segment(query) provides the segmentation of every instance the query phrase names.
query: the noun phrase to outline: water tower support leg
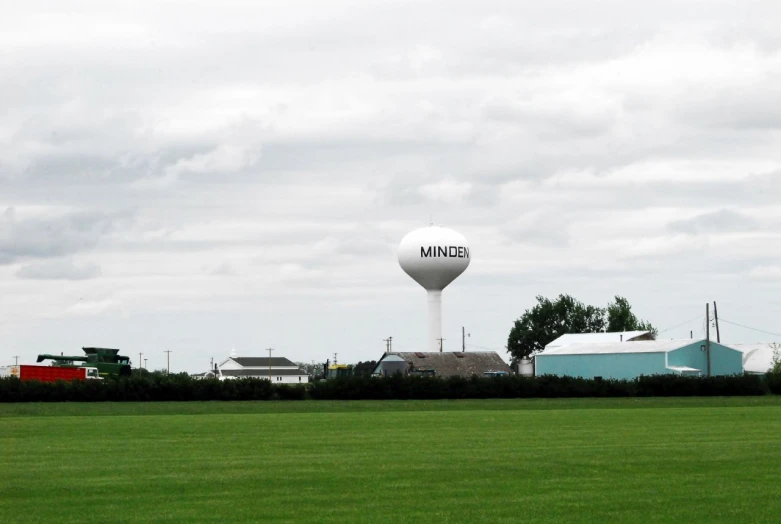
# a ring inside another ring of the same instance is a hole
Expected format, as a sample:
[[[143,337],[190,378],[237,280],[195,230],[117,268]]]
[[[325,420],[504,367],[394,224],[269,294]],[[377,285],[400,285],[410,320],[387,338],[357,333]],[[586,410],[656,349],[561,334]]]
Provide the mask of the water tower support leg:
[[[428,343],[429,341],[428,351],[435,352],[439,351],[442,328],[441,327],[442,320],[441,297],[441,290],[428,290]]]

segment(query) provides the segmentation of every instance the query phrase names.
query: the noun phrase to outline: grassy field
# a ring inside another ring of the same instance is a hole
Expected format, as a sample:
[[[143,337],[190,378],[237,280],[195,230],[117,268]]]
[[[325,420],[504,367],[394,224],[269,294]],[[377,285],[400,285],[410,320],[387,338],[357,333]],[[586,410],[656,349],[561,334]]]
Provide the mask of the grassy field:
[[[0,404],[0,522],[106,522],[113,521],[196,522],[257,521],[410,522],[777,522],[781,516],[778,475],[781,466],[781,400],[777,397],[746,398],[335,402],[297,402],[97,404]]]

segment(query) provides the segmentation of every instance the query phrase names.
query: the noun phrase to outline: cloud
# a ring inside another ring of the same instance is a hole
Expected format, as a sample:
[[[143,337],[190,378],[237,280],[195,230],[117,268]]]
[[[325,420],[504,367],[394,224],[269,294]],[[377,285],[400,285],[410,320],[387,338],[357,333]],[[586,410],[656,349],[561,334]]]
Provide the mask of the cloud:
[[[198,153],[186,158],[182,158],[165,168],[164,173],[159,176],[148,176],[133,182],[131,186],[140,189],[165,189],[179,181],[182,176],[204,174],[209,174],[217,176],[223,176],[235,173],[254,166],[260,157],[260,153],[256,148],[232,145],[221,145],[205,153]]]
[[[102,299],[100,300],[81,300],[66,309],[63,313],[64,316],[69,317],[92,316],[118,311],[120,305],[117,301],[110,299]]]
[[[444,179],[437,182],[423,185],[418,188],[419,193],[429,200],[440,201],[453,204],[462,202],[472,192],[472,184],[468,182],[461,182],[450,179]]]
[[[238,274],[238,272],[234,266],[228,262],[224,262],[208,270],[208,274],[219,276],[234,276]]]
[[[674,221],[669,224],[670,231],[692,234],[715,233],[745,232],[757,230],[759,226],[758,222],[745,214],[740,212],[728,209],[723,209],[715,211],[701,214],[688,218]]]
[[[48,260],[24,265],[18,270],[16,274],[19,278],[35,280],[85,280],[95,278],[101,274],[100,267],[94,264],[78,264],[68,259],[62,260]]]
[[[73,254],[90,250],[96,247],[102,239],[116,231],[117,227],[132,215],[125,212],[80,211],[68,210],[37,215],[33,212],[23,214],[13,207],[8,207],[0,217],[0,264],[9,264],[25,258],[47,258]]]
[[[771,266],[762,266],[753,268],[749,273],[749,277],[760,280],[770,280],[781,281],[781,265],[775,265]]]

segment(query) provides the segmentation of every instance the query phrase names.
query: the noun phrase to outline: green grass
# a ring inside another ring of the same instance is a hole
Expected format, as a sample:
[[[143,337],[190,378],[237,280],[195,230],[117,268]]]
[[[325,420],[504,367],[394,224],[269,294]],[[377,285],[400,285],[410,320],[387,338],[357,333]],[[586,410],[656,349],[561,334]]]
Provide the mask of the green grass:
[[[120,521],[191,522],[261,521],[368,522],[776,522],[781,515],[777,476],[781,466],[781,400],[777,397],[749,398],[631,399],[348,402],[289,402],[73,404],[0,404],[0,522],[99,522]]]

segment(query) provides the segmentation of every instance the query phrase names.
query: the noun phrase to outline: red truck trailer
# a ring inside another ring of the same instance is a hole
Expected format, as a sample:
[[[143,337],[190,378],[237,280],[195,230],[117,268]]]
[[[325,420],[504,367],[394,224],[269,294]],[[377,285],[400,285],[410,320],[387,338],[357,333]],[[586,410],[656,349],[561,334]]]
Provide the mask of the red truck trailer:
[[[70,367],[50,366],[28,365],[19,365],[17,366],[9,366],[0,370],[0,377],[5,376],[15,376],[22,380],[36,380],[44,382],[54,382],[58,380],[70,381],[75,380],[100,379],[98,369],[94,367]]]

